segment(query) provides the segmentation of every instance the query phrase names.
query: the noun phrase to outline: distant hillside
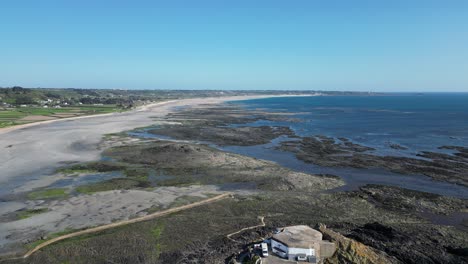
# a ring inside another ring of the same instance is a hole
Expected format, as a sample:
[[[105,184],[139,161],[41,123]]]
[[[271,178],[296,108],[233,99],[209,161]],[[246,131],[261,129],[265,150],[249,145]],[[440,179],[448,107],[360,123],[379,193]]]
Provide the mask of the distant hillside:
[[[27,105],[36,105],[59,104],[75,105],[80,103],[83,104],[111,104],[120,105],[118,104],[130,105],[137,101],[156,101],[168,99],[174,99],[198,97],[228,96],[239,95],[276,94],[315,94],[319,93],[325,95],[342,95],[371,94],[366,92],[314,91],[291,91],[269,90],[168,90],[132,90],[110,89],[90,89],[68,88],[25,88],[17,86],[8,88],[0,88],[0,103],[7,104],[12,106]]]

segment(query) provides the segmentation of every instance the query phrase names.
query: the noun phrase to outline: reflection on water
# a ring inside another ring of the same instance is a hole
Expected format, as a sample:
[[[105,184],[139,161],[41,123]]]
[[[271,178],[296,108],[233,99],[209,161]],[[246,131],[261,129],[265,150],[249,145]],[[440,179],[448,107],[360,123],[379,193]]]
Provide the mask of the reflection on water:
[[[208,144],[221,150],[252,157],[276,162],[280,165],[294,170],[311,174],[329,174],[339,176],[346,182],[345,186],[336,189],[333,191],[345,191],[356,190],[361,186],[368,184],[377,184],[395,186],[420,191],[462,198],[468,198],[468,188],[458,185],[444,182],[434,181],[429,177],[421,175],[406,175],[390,172],[383,169],[364,169],[336,167],[324,167],[306,163],[297,159],[293,153],[283,151],[275,149],[282,141],[286,141],[295,140],[285,136],[281,136],[273,140],[268,144],[252,146],[219,146],[212,144]],[[131,135],[136,137],[170,140],[170,137],[156,135],[142,131],[137,132],[132,132]]]
[[[286,137],[279,137],[268,144],[253,146],[237,146],[217,147],[223,150],[257,158],[273,161],[283,166],[294,170],[312,174],[329,174],[339,176],[344,179],[346,185],[335,190],[342,191],[355,190],[364,185],[369,184],[378,184],[396,186],[409,189],[463,198],[468,198],[468,188],[458,185],[449,183],[434,181],[429,177],[421,175],[406,175],[390,172],[383,169],[364,169],[336,167],[324,167],[306,163],[296,158],[294,154],[274,149],[281,142],[287,140],[291,140]]]
[[[68,178],[58,180],[47,187],[51,188],[68,188],[82,185],[95,183],[116,178],[118,178],[123,177],[121,172],[117,171],[112,171],[114,172],[97,173],[75,176],[72,175],[67,177]]]

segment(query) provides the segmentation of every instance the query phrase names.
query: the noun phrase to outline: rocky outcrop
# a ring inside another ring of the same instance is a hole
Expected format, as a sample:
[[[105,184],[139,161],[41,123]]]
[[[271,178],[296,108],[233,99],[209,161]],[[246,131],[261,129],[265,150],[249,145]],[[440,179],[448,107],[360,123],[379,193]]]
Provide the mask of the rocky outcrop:
[[[381,168],[390,171],[403,174],[420,174],[428,176],[438,181],[443,181],[468,186],[468,182],[466,176],[468,172],[468,151],[466,148],[454,146],[444,146],[439,148],[442,149],[456,151],[452,154],[423,151],[416,155],[418,158],[400,156],[382,156],[372,153],[372,148],[353,143],[341,137],[338,141],[333,138],[322,136],[316,136],[314,137],[305,137],[300,140],[288,141],[282,142],[278,149],[295,153],[296,157],[305,162],[327,167],[377,168]]]
[[[373,263],[377,264],[384,263],[403,263],[395,258],[390,256],[384,252],[365,245],[352,239],[346,237],[328,228],[325,225],[321,224],[317,228],[323,233],[323,237],[325,240],[329,240],[335,243],[337,247],[337,251],[335,253],[331,258],[327,258],[325,261],[326,264],[345,264],[349,263],[364,264],[369,264]]]

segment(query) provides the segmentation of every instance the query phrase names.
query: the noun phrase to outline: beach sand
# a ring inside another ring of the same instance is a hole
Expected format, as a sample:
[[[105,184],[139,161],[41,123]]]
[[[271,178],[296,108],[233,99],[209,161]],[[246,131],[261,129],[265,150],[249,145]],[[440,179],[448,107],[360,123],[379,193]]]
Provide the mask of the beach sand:
[[[154,124],[152,117],[161,117],[173,111],[175,107],[186,106],[193,106],[205,104],[218,104],[226,101],[262,98],[273,96],[234,96],[230,97],[204,98],[175,100],[146,105],[137,109],[128,112],[76,117],[56,120],[50,120],[0,129],[0,172],[0,196],[13,191],[24,183],[53,173],[56,169],[64,164],[72,162],[85,162],[99,159],[101,151],[98,146],[105,134],[120,132]]]
[[[64,176],[55,172],[58,167],[74,162],[86,162],[100,159],[103,136],[110,133],[115,133],[151,125],[157,122],[152,118],[161,117],[175,111],[175,107],[186,106],[195,107],[210,104],[217,104],[227,101],[261,98],[270,96],[238,96],[230,97],[176,100],[147,105],[129,112],[98,115],[46,121],[12,127],[0,130],[0,172],[0,196],[15,195],[48,185]],[[19,210],[43,208],[49,208],[49,212],[38,214],[26,219],[19,219],[3,222],[0,228],[0,254],[24,250],[19,244],[38,239],[41,235],[64,230],[106,224],[110,222],[144,214],[143,211],[153,206],[167,206],[183,195],[203,197],[208,193],[214,194],[219,193],[219,186],[205,186],[175,187],[159,187],[152,190],[119,190],[79,195],[56,201],[28,200],[17,200],[0,202],[0,215],[11,214]]]

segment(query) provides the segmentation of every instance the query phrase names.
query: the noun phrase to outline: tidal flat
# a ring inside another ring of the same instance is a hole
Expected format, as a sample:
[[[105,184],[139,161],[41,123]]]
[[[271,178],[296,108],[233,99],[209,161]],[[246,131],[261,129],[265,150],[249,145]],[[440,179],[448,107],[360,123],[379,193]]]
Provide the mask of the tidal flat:
[[[468,212],[468,201],[464,198],[448,196],[391,186],[365,184],[349,191],[341,190],[348,183],[337,175],[315,174],[283,166],[276,162],[224,150],[236,146],[246,148],[259,146],[283,136],[299,144],[304,140],[286,127],[251,129],[243,125],[260,120],[277,120],[292,119],[287,115],[268,113],[221,105],[190,108],[154,120],[158,125],[135,130],[125,134],[107,136],[102,160],[62,166],[58,172],[120,172],[120,177],[73,187],[69,190],[70,197],[53,200],[38,201],[53,209],[28,217],[33,221],[66,207],[75,213],[58,221],[63,224],[51,229],[50,233],[62,231],[80,219],[82,224],[73,226],[74,229],[129,218],[227,191],[235,193],[233,198],[148,221],[71,239],[46,247],[25,260],[5,260],[5,263],[60,263],[67,261],[78,263],[99,263],[108,262],[131,263],[228,263],[246,245],[269,235],[278,226],[304,224],[320,227],[327,237],[340,245],[336,254],[327,263],[369,262],[376,259],[390,263],[467,263],[468,224],[463,216]],[[266,226],[238,234],[232,242],[225,235],[248,226],[258,225],[258,216],[264,216]],[[346,152],[366,152],[366,147],[347,143]],[[450,216],[458,216],[456,221],[439,221]],[[47,240],[47,234],[42,234],[43,240]],[[40,233],[34,238],[41,239]],[[29,210],[39,205],[33,204]]]

